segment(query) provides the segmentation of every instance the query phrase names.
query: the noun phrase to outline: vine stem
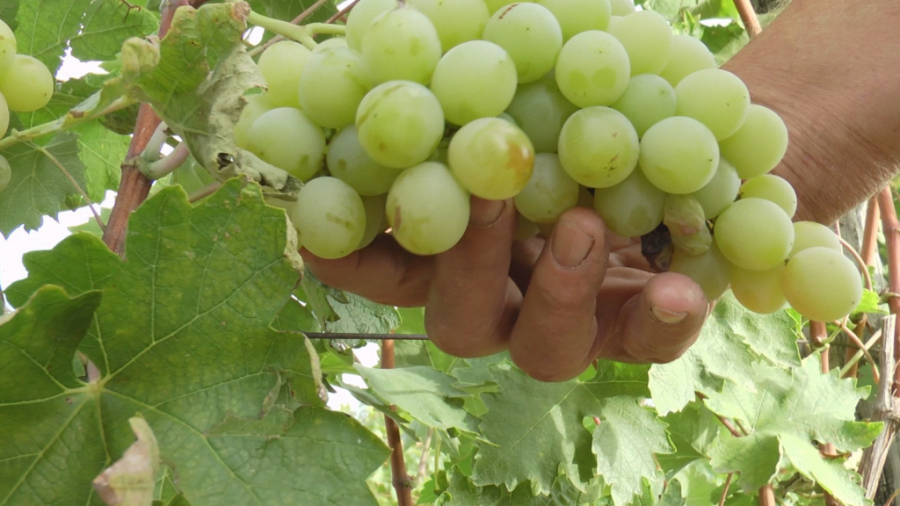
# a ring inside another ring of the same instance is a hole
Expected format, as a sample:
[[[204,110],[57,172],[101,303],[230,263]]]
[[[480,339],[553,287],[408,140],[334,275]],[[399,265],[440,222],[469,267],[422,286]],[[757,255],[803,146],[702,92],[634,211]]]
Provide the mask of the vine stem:
[[[190,155],[190,151],[186,143],[182,142],[169,154],[162,158],[150,163],[137,161],[138,168],[149,180],[157,180],[171,173],[184,163]]]
[[[385,423],[389,447],[392,451],[391,458],[392,482],[395,489],[399,506],[413,506],[411,480],[407,473],[399,428],[395,421],[385,414]],[[394,369],[394,340],[386,340],[382,342],[381,359],[381,369]],[[396,407],[391,404],[390,409],[395,412]]]
[[[759,489],[759,506],[776,506],[777,504],[775,497],[773,485],[767,484]]]
[[[754,37],[761,32],[761,26],[750,0],[734,0],[734,4],[747,31],[750,37]]]
[[[91,211],[95,220],[101,229],[101,230],[105,230],[106,226],[96,209],[94,208],[94,204],[86,192],[82,189],[74,178],[61,162],[44,147],[29,142],[28,144],[34,149],[48,158],[66,177],[88,204],[88,207]]]
[[[859,361],[864,355],[868,357],[869,360],[872,360],[870,350],[881,337],[883,331],[879,330],[873,334],[863,347],[855,351],[845,364],[840,373],[841,378],[847,378],[856,375],[857,365]],[[847,350],[852,353],[854,350],[850,348]]]
[[[881,216],[884,236],[887,247],[889,282],[888,291],[892,293],[900,293],[900,224],[894,204],[890,186],[886,186],[878,195],[878,204]],[[900,298],[892,297],[887,300],[891,314],[896,315],[900,312]],[[882,338],[894,340],[894,352],[897,353],[900,348],[898,341],[897,329],[895,325],[891,335],[885,334]],[[893,373],[893,391],[895,396],[900,384],[899,369]],[[886,376],[891,371],[885,371]]]
[[[867,265],[862,256],[845,240],[838,235],[838,239],[846,251],[848,251],[854,259],[863,275],[866,284],[866,288],[871,291],[873,291],[873,285],[871,277],[867,267]]]
[[[354,0],[347,5],[338,12],[331,16],[325,23],[331,23],[339,19],[343,19],[345,15],[351,11],[356,5],[360,0]]]
[[[723,489],[718,506],[724,506],[733,476],[733,472],[728,473]]]
[[[847,327],[848,318],[845,317],[840,323],[840,328],[853,342],[859,350],[868,360],[872,370],[873,378],[876,383],[880,382],[880,374],[876,363],[869,351],[870,345],[865,344],[855,333]],[[880,335],[880,332],[876,334]]]
[[[824,322],[810,321],[810,330],[811,340],[818,342],[824,342],[827,338],[827,329]],[[820,356],[821,364],[821,372],[827,375],[830,370],[830,349],[826,347],[822,349]],[[823,456],[827,458],[836,454],[836,449],[832,443],[828,442],[824,443],[820,443],[819,448]],[[825,493],[824,497],[826,506],[841,506],[830,494]]]

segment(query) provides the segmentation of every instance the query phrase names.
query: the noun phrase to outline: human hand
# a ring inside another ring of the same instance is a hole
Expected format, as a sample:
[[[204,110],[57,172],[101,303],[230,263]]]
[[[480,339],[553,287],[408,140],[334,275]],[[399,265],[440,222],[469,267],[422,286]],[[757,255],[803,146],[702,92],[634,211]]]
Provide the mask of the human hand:
[[[543,381],[562,381],[578,376],[597,358],[637,363],[666,362],[676,359],[696,340],[709,308],[701,289],[687,277],[676,273],[654,274],[641,254],[639,241],[622,239],[608,232],[597,213],[587,208],[574,208],[561,215],[549,239],[536,238],[515,242],[516,214],[512,201],[486,201],[473,196],[470,224],[463,238],[450,251],[431,257],[418,257],[407,252],[384,234],[366,248],[340,259],[326,261],[302,249],[303,258],[316,276],[326,284],[390,306],[426,306],[425,327],[436,347],[457,357],[481,357],[508,349],[513,360],[526,374]]]

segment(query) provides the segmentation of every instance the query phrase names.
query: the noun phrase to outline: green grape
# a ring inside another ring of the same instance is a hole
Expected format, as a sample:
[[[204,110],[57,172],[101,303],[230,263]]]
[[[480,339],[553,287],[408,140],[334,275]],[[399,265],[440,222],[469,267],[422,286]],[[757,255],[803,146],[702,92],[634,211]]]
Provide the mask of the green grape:
[[[713,243],[707,251],[699,255],[690,255],[679,249],[675,249],[669,269],[670,272],[676,272],[687,276],[700,286],[706,298],[710,302],[716,300],[727,290],[732,278],[732,266]]]
[[[12,63],[4,72],[0,73],[0,92],[5,97],[7,105],[10,111],[21,112],[31,112],[42,108],[48,104],[55,90],[55,79],[47,67],[37,59],[27,55],[17,54]]]
[[[778,205],[791,217],[795,214],[797,207],[797,196],[792,186],[785,180],[781,177],[769,174],[765,174],[750,179],[744,182],[740,189],[739,194],[740,198],[759,198],[768,200]]]
[[[344,181],[362,196],[372,196],[386,193],[401,171],[381,165],[370,157],[359,143],[358,136],[355,126],[350,125],[338,132],[330,141],[326,158],[327,166],[331,175]]]
[[[498,114],[497,116],[498,118],[503,119],[517,126],[519,126],[518,125],[515,119],[511,116],[505,112]]]
[[[560,133],[565,122],[579,108],[567,100],[559,90],[552,72],[539,81],[519,86],[513,99],[506,111],[531,140],[537,152],[557,152]]]
[[[347,18],[346,29],[346,39],[349,47],[356,51],[361,51],[363,39],[369,28],[373,20],[380,15],[394,9],[398,6],[398,0],[360,0],[354,5]]]
[[[10,113],[7,103],[1,92],[0,94],[0,138],[2,138],[6,133],[9,127]]]
[[[716,171],[712,179],[700,189],[690,194],[699,202],[704,211],[706,219],[710,220],[716,217],[736,200],[741,184],[740,179],[735,168],[726,160],[720,156]]]
[[[675,91],[669,83],[659,76],[652,74],[640,74],[632,77],[624,93],[611,107],[622,113],[632,122],[640,138],[649,128],[663,119],[673,116],[676,110],[676,96]]]
[[[375,85],[394,80],[406,80],[428,85],[442,53],[441,43],[437,31],[431,21],[421,12],[410,6],[400,5],[395,9],[381,14],[372,21],[362,41],[361,51],[363,64],[370,83]]]
[[[853,311],[861,301],[862,293],[862,284],[860,275],[854,263],[841,253],[826,247],[812,247],[797,253],[786,265],[782,279],[782,287],[787,300],[795,310],[805,317],[814,321],[829,322],[842,319]]]
[[[666,194],[658,189],[649,182],[640,170],[634,170],[625,180],[614,186],[596,189],[593,198],[594,207],[603,219],[609,229],[616,234],[623,237],[638,237],[653,231],[663,220],[664,208]]]
[[[302,109],[307,116],[321,126],[328,128],[341,128],[353,123],[359,104],[368,91],[368,87],[362,71],[359,54],[348,48],[331,48],[313,54],[307,63],[299,82],[298,95]]]
[[[413,166],[427,159],[439,144],[444,133],[444,118],[440,103],[429,89],[419,84],[406,81],[389,81],[374,88],[364,97],[357,111],[356,122],[360,144],[373,159],[386,166],[396,168],[404,168]]]
[[[786,260],[792,248],[794,240],[794,229],[789,216],[777,205],[767,200],[751,198],[738,200],[719,215],[715,223],[714,234],[715,241],[723,255],[736,266],[748,270],[762,271],[772,269]]]
[[[249,150],[265,161],[284,170],[302,181],[308,180],[322,168],[326,145],[325,138],[321,128],[308,119],[302,111],[292,108],[277,108],[266,112],[259,116],[247,132]]]
[[[659,74],[665,67],[669,60],[673,35],[670,26],[664,17],[653,11],[645,10],[629,14],[607,28],[607,31],[620,41],[626,50],[631,64],[631,75],[646,74]]]
[[[443,51],[446,52],[457,45],[467,41],[480,39],[490,16],[487,6],[483,0],[409,0],[408,3],[416,8],[426,15],[434,25],[438,33]]]
[[[819,223],[807,221],[793,222],[795,238],[793,247],[788,258],[791,258],[799,252],[812,247],[824,247],[832,249],[840,253],[843,252],[842,246],[838,237],[831,229],[826,226]]]
[[[518,241],[523,241],[531,238],[537,236],[540,232],[538,225],[519,214],[517,216],[517,227],[513,238]]]
[[[499,46],[491,42],[478,40],[463,43],[448,51],[440,60],[434,72],[430,88],[441,103],[447,121],[462,126],[478,118],[496,117],[508,107],[516,93],[516,67],[509,55]]]
[[[262,94],[258,95],[244,96],[247,102],[242,111],[239,119],[234,128],[235,145],[244,149],[249,149],[248,131],[259,116],[273,108]]]
[[[663,221],[669,232],[675,250],[682,250],[691,255],[699,255],[708,251],[712,242],[712,237],[706,222],[704,211],[700,204],[691,195],[667,195],[665,204]]]
[[[673,35],[671,46],[670,57],[666,66],[659,75],[668,81],[673,87],[678,85],[682,79],[695,72],[706,69],[713,69],[717,67],[714,57],[704,43],[697,38],[684,34]]]
[[[615,185],[626,179],[637,166],[639,153],[639,142],[637,134],[632,125],[625,116],[611,108],[598,106],[583,109],[571,115],[562,128],[559,139],[559,157],[564,168],[571,177],[584,186],[595,188],[603,188]]]
[[[366,247],[381,233],[385,231],[388,227],[386,212],[387,193],[373,196],[361,196],[364,206],[366,223],[363,237],[356,249],[361,249]]]
[[[788,131],[783,121],[775,112],[763,106],[752,104],[745,121],[735,134],[719,142],[722,155],[734,165],[742,179],[749,179],[769,172],[781,161],[787,149],[788,143]]]
[[[616,16],[623,17],[634,12],[635,12],[635,6],[633,0],[610,0],[611,11],[611,15]]]
[[[258,61],[258,67],[266,82],[268,89],[264,96],[272,108],[285,107],[301,108],[297,92],[300,79],[306,65],[312,54],[309,49],[297,42],[286,40],[274,44],[262,52]]]
[[[447,166],[437,162],[426,162],[403,171],[394,184],[388,194],[386,210],[389,224],[393,231],[393,236],[398,243],[407,250],[417,255],[431,255],[445,252],[454,246],[463,235],[468,225],[470,213],[470,200],[469,195],[453,176]]]
[[[534,149],[526,134],[514,125],[502,119],[492,117],[478,119],[465,125],[454,134],[449,145],[448,156],[449,165],[455,177],[469,192],[481,198],[493,200],[503,200],[514,197],[526,186],[533,172],[534,160]]]
[[[9,66],[13,64],[17,51],[17,42],[14,33],[6,23],[0,20],[0,73],[3,73]]]
[[[557,19],[562,30],[564,40],[568,40],[580,33],[593,30],[603,30],[607,28],[611,12],[609,0],[537,0],[537,2],[549,10]]]
[[[631,68],[627,52],[622,44],[614,37],[607,33],[599,31],[590,31],[578,34],[565,43],[558,56],[555,69],[555,76],[559,89],[568,100],[580,107],[586,107],[612,104],[621,97],[627,87],[631,72]]]
[[[558,54],[562,47],[563,37],[559,24],[553,14],[542,5],[531,3],[517,3],[495,13],[490,19],[484,29],[483,38],[500,46],[510,55],[518,75],[519,84],[529,83],[540,79],[553,69]]]
[[[332,37],[317,44],[317,45],[312,51],[313,54],[332,48],[348,48],[349,46],[346,37]]]
[[[786,300],[782,286],[783,273],[785,269],[785,265],[778,265],[773,268],[761,271],[742,269],[738,267],[733,267],[731,282],[732,291],[738,301],[749,310],[761,314],[770,314],[780,310],[785,306]]]
[[[0,192],[7,188],[10,182],[12,177],[11,168],[9,163],[7,159],[2,155],[0,155]]]
[[[640,142],[640,163],[645,175],[656,186],[667,193],[682,194],[695,192],[710,182],[715,174],[720,158],[719,148],[714,136],[703,124],[691,118],[674,116],[659,122],[646,131]]]
[[[525,187],[514,198],[516,208],[522,216],[535,223],[552,223],[564,212],[576,206],[579,195],[579,184],[568,176],[562,167],[556,154],[548,153],[540,153],[534,156],[534,168],[530,179]]]
[[[331,177],[318,177],[306,183],[299,193],[296,204],[288,208],[288,215],[298,231],[301,245],[315,255],[327,259],[341,258],[356,250],[362,239],[366,228],[366,211],[361,197],[348,185],[339,179]]]
[[[516,3],[529,3],[535,0],[483,0],[486,5],[491,16],[500,9],[509,5]]]
[[[718,141],[733,135],[746,119],[750,105],[750,97],[749,90],[737,76],[727,71],[719,69],[705,69],[693,73],[681,80],[675,89],[677,100],[677,115],[695,118],[708,127],[715,136]]]

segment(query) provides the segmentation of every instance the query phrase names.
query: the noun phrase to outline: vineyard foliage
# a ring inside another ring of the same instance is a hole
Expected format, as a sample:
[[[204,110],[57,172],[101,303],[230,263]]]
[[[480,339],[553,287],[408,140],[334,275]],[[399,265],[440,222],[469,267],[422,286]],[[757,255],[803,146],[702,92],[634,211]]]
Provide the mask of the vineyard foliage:
[[[289,21],[313,3],[308,0],[257,0],[179,8],[167,36],[159,41],[159,0],[10,0],[0,3],[0,16],[15,30],[19,53],[33,55],[56,73],[67,53],[83,61],[100,61],[103,71],[60,83],[49,105],[35,112],[12,114],[11,127],[20,133],[0,141],[0,152],[14,168],[10,189],[0,193],[0,233],[35,229],[64,210],[87,204],[73,182],[95,203],[117,187],[140,102],[151,104],[173,135],[186,142],[192,156],[173,173],[156,182],[148,200],[130,217],[123,261],[106,247],[92,227],[74,233],[51,250],[26,254],[28,276],[5,289],[6,304],[15,309],[0,321],[0,506],[102,504],[108,494],[128,495],[131,504],[186,505],[390,504],[394,501],[381,414],[401,425],[409,472],[415,476],[414,495],[421,504],[460,505],[497,504],[716,505],[727,487],[725,505],[757,505],[759,487],[772,483],[783,505],[819,504],[823,490],[848,505],[867,504],[853,463],[881,430],[881,424],[857,420],[857,404],[871,395],[871,388],[822,370],[819,354],[801,347],[805,322],[791,310],[763,317],[747,311],[728,295],[716,306],[698,342],[680,359],[665,365],[631,365],[600,361],[577,380],[543,384],[524,375],[504,355],[466,360],[449,357],[426,341],[396,341],[396,369],[369,368],[354,361],[353,351],[366,341],[309,341],[303,332],[423,334],[422,310],[382,306],[322,285],[305,270],[283,210],[266,204],[265,195],[291,192],[297,182],[234,145],[234,130],[247,91],[264,85],[245,42],[249,9]],[[664,14],[678,30],[698,37],[724,60],[748,40],[730,0],[647,0],[642,6]],[[325,403],[336,387],[347,388],[364,407],[349,413],[332,410]],[[857,312],[883,313],[875,294],[867,292]],[[214,193],[193,202],[188,197],[217,179],[225,183]],[[328,1],[310,20],[322,22],[338,10]],[[819,443],[833,443],[840,457],[824,458]],[[347,380],[358,375],[366,388]],[[720,420],[734,423],[736,436]]]

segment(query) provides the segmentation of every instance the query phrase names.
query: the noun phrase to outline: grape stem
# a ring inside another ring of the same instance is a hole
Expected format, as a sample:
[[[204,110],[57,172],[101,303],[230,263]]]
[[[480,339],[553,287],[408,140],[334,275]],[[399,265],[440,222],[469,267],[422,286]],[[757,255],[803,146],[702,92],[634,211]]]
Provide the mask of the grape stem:
[[[840,373],[840,378],[846,378],[852,376],[858,362],[864,356],[874,365],[874,361],[870,353],[871,348],[876,344],[881,337],[883,331],[879,330],[875,332],[863,346],[856,350],[855,354],[846,362]],[[873,376],[878,370],[873,369]]]
[[[29,141],[28,145],[48,158],[66,177],[88,204],[88,206],[101,230],[105,231],[106,226],[96,209],[94,208],[94,204],[88,195],[80,186],[71,174],[59,160],[45,148],[30,142]]]
[[[157,180],[162,178],[171,173],[184,163],[190,155],[190,151],[186,143],[182,142],[168,155],[153,162],[149,162],[143,157],[138,158],[135,162],[136,168],[146,177],[151,180]]]
[[[313,23],[301,26],[262,15],[252,10],[247,18],[249,22],[268,30],[281,36],[301,43],[309,49],[314,49],[318,44],[313,40],[313,36],[320,34],[335,35],[343,35],[345,32],[345,26],[323,23]]]
[[[297,25],[314,13],[326,3],[330,0],[318,0],[313,4],[302,12],[289,23]],[[263,44],[255,48],[248,53],[251,56],[256,56],[272,45],[285,39],[282,35],[277,35]],[[332,18],[325,23],[329,23],[333,21]]]

